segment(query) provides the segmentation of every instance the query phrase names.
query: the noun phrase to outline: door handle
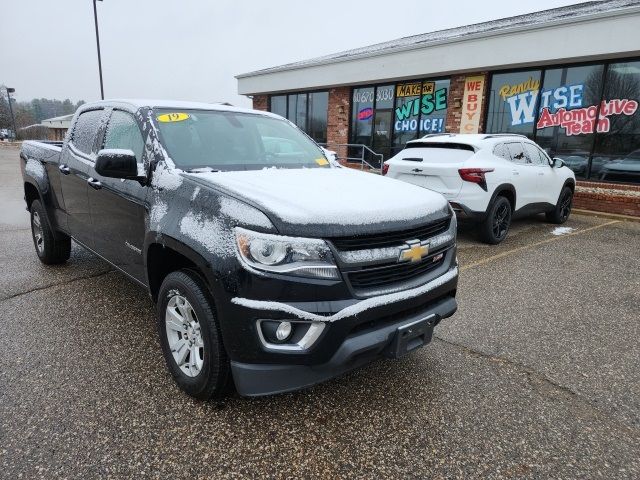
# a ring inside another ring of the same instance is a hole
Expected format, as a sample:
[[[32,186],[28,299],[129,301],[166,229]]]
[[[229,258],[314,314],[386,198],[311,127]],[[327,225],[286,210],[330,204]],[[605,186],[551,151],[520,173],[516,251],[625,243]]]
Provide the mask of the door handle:
[[[67,175],[70,173],[70,169],[67,165],[63,164],[60,164],[58,168],[59,168],[59,170],[62,174]]]
[[[514,170],[512,171],[513,175],[517,175],[521,174],[516,170]]]
[[[102,188],[102,186],[99,180],[97,180],[92,177],[90,177],[87,181],[88,185],[97,190]]]
[[[538,175],[542,176],[546,174],[544,172],[540,172],[539,171]]]

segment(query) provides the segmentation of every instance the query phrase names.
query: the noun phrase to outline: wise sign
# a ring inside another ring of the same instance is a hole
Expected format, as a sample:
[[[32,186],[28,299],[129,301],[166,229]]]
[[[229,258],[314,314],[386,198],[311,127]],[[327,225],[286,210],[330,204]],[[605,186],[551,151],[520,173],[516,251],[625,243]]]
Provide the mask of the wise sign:
[[[484,87],[485,78],[483,75],[466,77],[463,97],[460,127],[460,133],[479,133],[480,118],[482,105],[482,95]]]

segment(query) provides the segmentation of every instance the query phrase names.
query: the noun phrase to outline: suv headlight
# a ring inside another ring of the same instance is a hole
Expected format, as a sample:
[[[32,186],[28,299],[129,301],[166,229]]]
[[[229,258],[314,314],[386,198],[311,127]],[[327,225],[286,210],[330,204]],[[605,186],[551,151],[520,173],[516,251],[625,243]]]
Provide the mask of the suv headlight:
[[[267,234],[250,231],[240,227],[235,227],[236,241],[240,258],[247,265],[258,270],[304,277],[327,279],[339,279],[339,273],[329,248],[325,241],[317,239],[291,237]]]

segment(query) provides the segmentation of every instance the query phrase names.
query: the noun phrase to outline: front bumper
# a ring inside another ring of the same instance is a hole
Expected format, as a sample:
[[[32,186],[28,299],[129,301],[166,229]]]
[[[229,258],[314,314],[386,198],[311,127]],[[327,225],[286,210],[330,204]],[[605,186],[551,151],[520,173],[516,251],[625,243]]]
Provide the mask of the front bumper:
[[[299,389],[332,378],[381,356],[398,328],[417,319],[433,315],[434,324],[452,315],[456,309],[455,298],[458,276],[455,241],[455,222],[451,222],[448,242],[434,246],[434,256],[441,252],[445,255],[436,267],[384,290],[372,291],[355,290],[349,273],[359,267],[361,260],[352,260],[336,254],[342,278],[338,280],[318,280],[267,273],[258,274],[241,267],[228,265],[232,274],[224,276],[229,282],[214,294],[224,345],[231,362],[234,381],[241,395],[263,395]],[[260,326],[264,323],[291,321],[296,333],[295,324],[322,325],[321,333],[305,344],[300,337],[291,338],[291,343],[305,345],[301,348],[283,348],[266,341]],[[366,259],[368,265],[387,265],[386,257],[381,259]]]
[[[312,386],[338,376],[385,356],[385,352],[399,328],[428,317],[431,329],[443,319],[452,316],[458,307],[454,296],[447,295],[427,307],[415,313],[405,316],[400,315],[396,318],[387,319],[381,326],[377,325],[361,330],[354,334],[348,335],[328,361],[319,365],[271,364],[255,364],[232,361],[231,366],[236,388],[242,396],[259,396],[286,392]]]

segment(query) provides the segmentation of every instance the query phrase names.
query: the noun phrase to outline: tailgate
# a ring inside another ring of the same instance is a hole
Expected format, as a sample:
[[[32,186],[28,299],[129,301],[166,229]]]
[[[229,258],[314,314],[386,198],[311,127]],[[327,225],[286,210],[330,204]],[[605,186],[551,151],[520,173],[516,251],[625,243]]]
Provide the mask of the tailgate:
[[[389,176],[397,179],[439,192],[449,199],[455,197],[461,189],[463,182],[458,172],[458,168],[463,168],[465,162],[476,152],[467,149],[453,148],[441,144],[433,147],[424,147],[424,146],[408,148],[399,153],[392,161],[389,171]]]

